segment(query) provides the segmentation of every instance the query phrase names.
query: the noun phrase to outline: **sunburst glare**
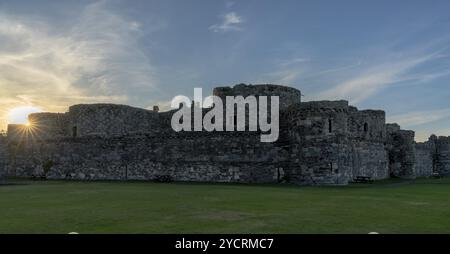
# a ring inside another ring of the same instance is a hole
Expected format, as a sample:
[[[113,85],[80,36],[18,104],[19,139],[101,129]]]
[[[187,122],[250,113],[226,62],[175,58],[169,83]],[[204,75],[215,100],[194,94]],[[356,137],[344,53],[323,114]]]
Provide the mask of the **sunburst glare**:
[[[24,124],[28,126],[30,126],[30,124],[28,120],[28,115],[33,113],[42,112],[41,108],[30,106],[25,106],[23,107],[18,107],[13,109],[9,111],[8,118],[8,123],[13,124]]]

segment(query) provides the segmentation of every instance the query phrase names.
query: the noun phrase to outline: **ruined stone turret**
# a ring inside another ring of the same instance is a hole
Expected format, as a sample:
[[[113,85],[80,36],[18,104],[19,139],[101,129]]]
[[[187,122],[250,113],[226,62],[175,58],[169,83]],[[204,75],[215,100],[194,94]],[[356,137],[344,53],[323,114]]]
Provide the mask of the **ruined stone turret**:
[[[393,177],[407,178],[408,179],[416,178],[416,173],[415,168],[416,160],[415,155],[416,157],[414,138],[415,134],[414,131],[405,130],[401,130],[399,126],[395,124],[387,125],[387,147],[389,159],[389,165],[390,175]]]
[[[285,86],[269,84],[257,84],[253,85],[239,84],[232,87],[218,87],[213,89],[213,95],[220,97],[224,102],[227,96],[241,96],[246,97],[251,95],[256,96],[279,96],[280,108],[282,111],[291,105],[296,104],[301,102],[301,92],[294,88]]]

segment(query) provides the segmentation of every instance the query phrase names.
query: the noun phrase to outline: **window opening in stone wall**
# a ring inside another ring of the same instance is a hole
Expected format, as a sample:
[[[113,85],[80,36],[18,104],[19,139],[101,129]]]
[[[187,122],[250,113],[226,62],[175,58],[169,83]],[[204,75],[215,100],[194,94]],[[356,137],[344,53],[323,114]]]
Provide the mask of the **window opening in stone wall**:
[[[73,137],[77,137],[77,126],[74,126],[72,129],[72,135]]]

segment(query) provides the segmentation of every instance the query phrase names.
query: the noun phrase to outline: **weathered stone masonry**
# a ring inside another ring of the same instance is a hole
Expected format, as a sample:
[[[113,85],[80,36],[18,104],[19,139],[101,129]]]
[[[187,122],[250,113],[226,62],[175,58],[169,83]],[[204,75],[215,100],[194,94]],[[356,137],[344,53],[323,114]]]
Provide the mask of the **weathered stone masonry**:
[[[0,183],[3,182],[6,176],[6,172],[7,170],[6,166],[7,158],[7,142],[6,137],[1,134],[0,135]]]
[[[289,87],[274,85],[247,85],[241,84],[234,87],[220,87],[214,89],[213,94],[222,98],[239,95],[280,96],[280,139],[273,143],[260,143],[260,132],[174,132],[169,124],[174,111],[161,112],[110,104],[77,105],[70,107],[68,113],[39,113],[28,116],[32,127],[21,125],[8,125],[8,135],[0,140],[0,172],[13,176],[29,176],[45,173],[50,179],[135,180],[153,180],[161,176],[169,176],[176,181],[190,181],[264,183],[284,181],[301,184],[346,184],[357,176],[367,176],[377,179],[396,177],[411,178],[429,176],[434,173],[450,175],[450,138],[432,136],[428,142],[416,144],[414,140],[414,132],[402,130],[395,124],[386,124],[384,110],[361,110],[349,105],[347,101],[325,101],[301,102],[300,91]]]

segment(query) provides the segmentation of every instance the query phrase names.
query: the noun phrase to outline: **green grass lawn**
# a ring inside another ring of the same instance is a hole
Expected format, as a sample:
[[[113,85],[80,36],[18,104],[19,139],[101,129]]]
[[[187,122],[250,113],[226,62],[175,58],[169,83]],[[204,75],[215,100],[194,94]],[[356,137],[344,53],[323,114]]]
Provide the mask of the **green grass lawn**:
[[[169,184],[142,182],[79,182],[10,180],[8,185],[0,185],[0,233],[66,233],[74,231],[81,233],[360,233],[364,234],[374,231],[381,233],[450,233],[450,178],[443,179],[421,179],[414,181],[388,180],[369,185],[352,185],[345,187],[302,187],[286,185],[246,185],[224,184],[174,183]]]

